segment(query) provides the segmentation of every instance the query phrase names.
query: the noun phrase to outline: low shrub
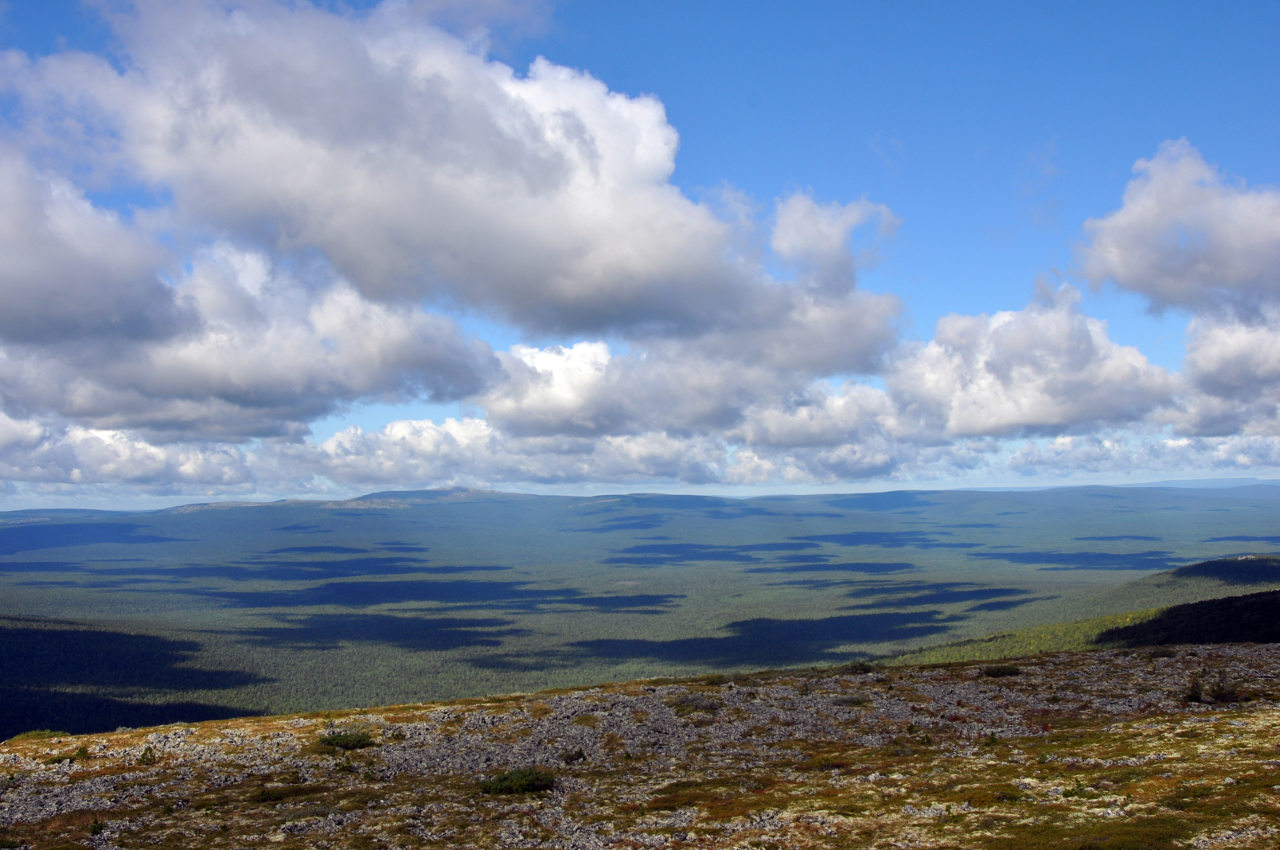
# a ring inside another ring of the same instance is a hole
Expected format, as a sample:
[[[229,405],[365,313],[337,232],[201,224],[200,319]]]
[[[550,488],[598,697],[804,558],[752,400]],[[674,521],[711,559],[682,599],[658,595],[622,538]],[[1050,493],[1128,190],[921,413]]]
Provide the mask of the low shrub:
[[[553,790],[555,786],[555,776],[549,771],[539,768],[522,768],[508,771],[481,782],[480,787],[483,792],[491,794],[525,794]]]
[[[1020,668],[1012,664],[996,664],[984,666],[981,671],[982,676],[993,678],[1008,677],[1021,675],[1022,672]]]
[[[722,706],[721,702],[713,698],[695,693],[686,693],[676,697],[669,703],[674,712],[681,717],[698,712],[704,712],[710,714],[716,713]]]
[[[317,741],[322,745],[343,750],[352,750],[366,748],[372,746],[376,743],[371,733],[365,730],[345,730],[329,733],[321,736]]]
[[[1226,672],[1220,670],[1215,675],[1203,670],[1193,675],[1182,695],[1183,699],[1188,702],[1227,703],[1237,702],[1243,699],[1238,682],[1228,676]]]

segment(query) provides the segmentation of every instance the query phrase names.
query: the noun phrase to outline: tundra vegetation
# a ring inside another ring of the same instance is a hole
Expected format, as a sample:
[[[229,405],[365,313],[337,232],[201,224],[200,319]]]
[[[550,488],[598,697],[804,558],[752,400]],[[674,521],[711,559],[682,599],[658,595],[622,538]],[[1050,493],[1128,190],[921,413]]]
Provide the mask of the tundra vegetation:
[[[637,848],[968,848],[1002,850],[1113,848],[1274,848],[1280,840],[1280,754],[1274,732],[1280,722],[1280,653],[1274,645],[1232,643],[1048,653],[997,666],[980,662],[886,668],[862,665],[636,681],[531,694],[285,716],[220,720],[74,736],[45,732],[20,736],[0,745],[0,846],[47,850],[76,847],[157,848],[276,846],[287,848]]]

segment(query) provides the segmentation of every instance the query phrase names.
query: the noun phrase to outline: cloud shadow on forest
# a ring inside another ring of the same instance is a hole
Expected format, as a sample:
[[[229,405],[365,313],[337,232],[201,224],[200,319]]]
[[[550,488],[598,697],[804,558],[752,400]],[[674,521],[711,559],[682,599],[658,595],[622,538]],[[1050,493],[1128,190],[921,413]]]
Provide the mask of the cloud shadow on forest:
[[[284,608],[330,606],[354,608],[385,604],[430,602],[450,605],[455,610],[493,610],[529,613],[543,611],[549,606],[567,606],[601,612],[659,614],[672,607],[683,595],[649,594],[589,596],[576,589],[534,589],[525,581],[415,580],[329,582],[308,588],[254,591],[195,591],[196,595],[221,600],[231,606],[243,608]]]
[[[786,565],[748,568],[743,572],[752,573],[840,573],[881,574],[920,570],[916,564],[902,562],[842,562],[840,563],[795,563]]]
[[[502,645],[503,639],[527,635],[529,630],[513,627],[513,620],[501,618],[475,618],[345,613],[319,613],[296,616],[286,615],[276,618],[281,625],[236,630],[229,635],[261,646],[301,648],[312,650],[333,649],[343,643],[367,643],[386,644],[413,651],[448,651],[476,647],[497,647]]]
[[[20,618],[0,618],[0,690],[5,696],[0,702],[0,740],[33,728],[53,728],[71,732],[103,731],[123,726],[137,726],[238,716],[253,713],[242,708],[200,703],[141,704],[109,695],[114,690],[192,691],[233,689],[269,681],[255,674],[236,670],[208,670],[187,666],[202,646],[194,641],[117,632],[73,622]]]
[[[933,533],[918,531],[854,531],[839,533],[797,536],[789,539],[800,541],[832,544],[849,547],[866,546],[875,546],[883,548],[956,549],[978,548],[980,544],[964,542],[955,542],[938,539],[941,537],[950,536],[951,532],[944,531]]]
[[[1186,559],[1176,557],[1172,552],[1161,550],[1150,550],[1141,552],[1120,553],[1080,551],[1074,552],[1026,551],[996,552],[970,552],[965,555],[970,558],[984,560],[999,560],[1022,565],[1035,565],[1047,571],[1090,570],[1137,570],[1152,571],[1173,569]]]
[[[956,619],[935,611],[900,613],[895,612],[841,615],[816,619],[782,619],[762,618],[733,622],[724,627],[725,635],[667,640],[629,639],[600,639],[571,643],[559,656],[522,657],[517,655],[491,656],[470,661],[474,665],[487,668],[529,670],[545,669],[550,663],[567,666],[594,663],[646,660],[717,667],[747,667],[764,668],[808,663],[817,664],[847,661],[848,653],[836,649],[847,644],[874,644],[935,635],[945,632]]]
[[[620,566],[647,567],[674,566],[703,562],[748,563],[762,563],[761,555],[772,553],[790,553],[819,548],[817,543],[792,540],[751,544],[647,543],[616,550],[614,556],[602,560],[604,564]],[[804,557],[826,558],[817,555]]]
[[[181,538],[139,533],[145,526],[139,523],[121,522],[78,522],[74,523],[32,523],[0,527],[0,556],[45,549],[108,544],[140,545],[173,542],[180,542]]]

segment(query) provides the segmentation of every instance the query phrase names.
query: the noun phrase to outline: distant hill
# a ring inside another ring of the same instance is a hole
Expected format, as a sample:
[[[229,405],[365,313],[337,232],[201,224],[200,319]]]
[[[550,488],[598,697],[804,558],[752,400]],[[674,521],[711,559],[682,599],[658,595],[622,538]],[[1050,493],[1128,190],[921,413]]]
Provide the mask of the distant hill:
[[[1164,574],[1171,578],[1205,578],[1214,579],[1231,584],[1245,584],[1280,583],[1280,557],[1267,555],[1244,555],[1235,557],[1211,560],[1176,568]]]
[[[1093,618],[1043,624],[924,648],[895,656],[890,664],[931,664],[992,660],[1057,651],[1077,651],[1103,647],[1146,646],[1203,643],[1280,643],[1280,589],[1280,557],[1268,555],[1244,555],[1200,562],[1157,573],[1111,589],[1094,600],[1092,608],[1109,611]]]
[[[1179,605],[1168,608],[1146,621],[1102,631],[1095,641],[1101,645],[1149,646],[1167,644],[1280,643],[1280,590],[1257,593]]]

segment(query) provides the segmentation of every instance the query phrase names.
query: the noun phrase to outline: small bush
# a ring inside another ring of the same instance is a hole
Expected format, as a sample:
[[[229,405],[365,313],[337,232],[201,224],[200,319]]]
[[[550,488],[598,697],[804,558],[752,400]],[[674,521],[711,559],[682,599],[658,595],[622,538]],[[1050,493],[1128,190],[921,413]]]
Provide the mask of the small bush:
[[[1022,672],[1020,668],[1012,664],[999,664],[984,666],[981,671],[983,676],[993,678],[1008,677],[1021,675]]]
[[[305,795],[310,792],[305,785],[269,785],[261,788],[251,797],[252,801],[262,803],[277,803]]]
[[[1228,676],[1225,671],[1220,671],[1209,684],[1206,694],[1211,701],[1219,703],[1229,703],[1239,701],[1242,697],[1240,693],[1239,684]]]
[[[149,765],[154,765],[157,761],[157,757],[152,747],[146,746],[140,755],[137,761],[137,764],[146,766]]]
[[[722,704],[716,699],[695,693],[686,693],[678,696],[671,700],[670,705],[674,712],[680,716],[686,716],[698,712],[704,712],[710,714],[714,714],[720,709]]]
[[[1243,698],[1238,683],[1229,677],[1225,671],[1218,671],[1216,675],[1212,675],[1207,671],[1202,670],[1193,675],[1182,695],[1184,701],[1191,702],[1220,703],[1230,703],[1239,701]]]
[[[867,661],[860,660],[845,665],[841,667],[836,668],[836,672],[843,674],[868,674],[880,670],[876,665]]]
[[[565,764],[572,764],[585,761],[587,756],[581,747],[570,750],[568,748],[560,753],[560,757]]]
[[[344,750],[352,750],[366,748],[376,744],[370,732],[363,730],[347,730],[330,733],[322,736],[317,741],[322,745]]]
[[[538,768],[522,768],[509,771],[481,782],[480,787],[483,792],[491,794],[521,794],[548,791],[555,788],[555,777],[551,772]]]
[[[86,746],[80,746],[73,753],[59,755],[48,758],[44,760],[44,764],[53,765],[66,762],[71,763],[91,758]]]

